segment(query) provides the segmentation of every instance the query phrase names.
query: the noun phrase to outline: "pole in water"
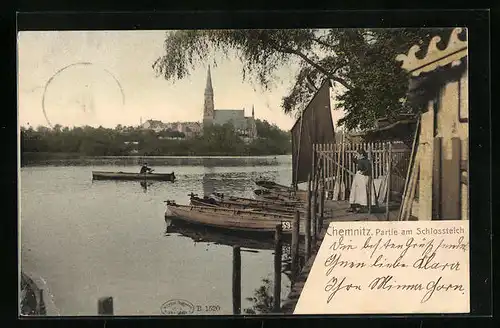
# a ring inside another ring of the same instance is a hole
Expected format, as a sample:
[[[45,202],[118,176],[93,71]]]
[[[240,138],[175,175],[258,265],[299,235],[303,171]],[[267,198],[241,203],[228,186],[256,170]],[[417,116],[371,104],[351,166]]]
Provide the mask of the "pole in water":
[[[275,243],[274,266],[274,294],[273,301],[274,299],[273,310],[274,313],[279,313],[281,306],[281,276],[282,254],[282,229],[281,224],[277,224],[275,230]]]
[[[43,289],[39,289],[38,291],[39,295],[38,304],[37,303],[38,309],[38,314],[41,315],[46,315],[46,309],[43,294],[44,296],[44,291]]]
[[[292,276],[294,281],[298,274],[298,260],[299,254],[300,222],[300,212],[296,210],[295,214],[292,229],[292,238],[291,255],[292,257],[291,262]]]
[[[233,246],[233,273],[232,282],[233,310],[233,314],[241,314],[241,255],[240,246]]]
[[[98,314],[101,315],[113,315],[113,298],[111,297],[103,297],[98,300]]]

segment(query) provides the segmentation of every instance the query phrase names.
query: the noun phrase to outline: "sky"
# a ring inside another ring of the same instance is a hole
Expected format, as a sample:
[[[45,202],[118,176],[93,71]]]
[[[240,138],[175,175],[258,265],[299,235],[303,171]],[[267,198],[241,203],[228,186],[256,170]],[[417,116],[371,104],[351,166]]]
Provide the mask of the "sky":
[[[51,125],[76,126],[88,125],[95,126],[114,127],[119,124],[136,126],[142,121],[153,119],[165,122],[192,121],[201,121],[208,64],[211,60],[199,64],[188,78],[172,82],[156,76],[152,66],[155,60],[163,54],[163,43],[166,31],[27,31],[18,33],[18,113],[20,125],[36,127],[40,125],[49,126],[43,112],[44,107]],[[297,64],[282,68],[278,73],[280,81],[271,91],[265,91],[242,78],[242,63],[237,59],[219,60],[217,67],[211,67],[215,109],[245,109],[246,116],[250,116],[252,105],[255,109],[255,117],[277,125],[282,129],[289,130],[294,124],[294,118],[281,112],[281,100],[292,87],[297,69]],[[338,112],[334,117],[334,123],[340,118]]]

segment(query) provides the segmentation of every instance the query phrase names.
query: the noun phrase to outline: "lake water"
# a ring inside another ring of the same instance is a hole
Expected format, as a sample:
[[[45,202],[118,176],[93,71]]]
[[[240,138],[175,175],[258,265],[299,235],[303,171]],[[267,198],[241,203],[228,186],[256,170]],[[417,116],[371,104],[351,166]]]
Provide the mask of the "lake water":
[[[49,315],[97,315],[97,299],[104,296],[114,297],[114,315],[161,315],[161,305],[172,299],[182,299],[203,307],[212,306],[213,312],[195,312],[195,314],[232,314],[232,246],[209,242],[198,242],[187,236],[177,233],[166,233],[167,225],[164,217],[166,200],[173,200],[182,204],[188,204],[190,191],[202,195],[215,191],[238,196],[251,197],[255,186],[252,180],[262,176],[289,186],[291,179],[291,156],[247,158],[147,158],[148,162],[158,172],[175,172],[178,182],[157,182],[144,187],[138,182],[92,181],[91,170],[138,172],[138,159],[121,159],[111,158],[87,160],[58,161],[42,165],[22,167],[20,175],[20,226],[21,268],[38,281],[42,281],[45,289]],[[241,252],[242,272],[242,312],[254,304],[245,298],[254,296],[254,292],[263,285],[262,279],[273,280],[273,250],[258,250]],[[283,274],[282,281],[282,299],[289,293],[290,280]]]

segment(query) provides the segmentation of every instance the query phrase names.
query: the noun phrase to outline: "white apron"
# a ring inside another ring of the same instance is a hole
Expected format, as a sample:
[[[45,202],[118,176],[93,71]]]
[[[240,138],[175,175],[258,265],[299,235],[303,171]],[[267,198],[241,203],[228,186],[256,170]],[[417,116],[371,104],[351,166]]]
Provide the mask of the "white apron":
[[[368,194],[369,177],[364,175],[363,176],[359,170],[354,176],[350,192],[349,203],[352,204],[357,204],[363,206],[368,206]],[[376,194],[375,189],[372,182],[371,203],[374,207],[376,204]]]

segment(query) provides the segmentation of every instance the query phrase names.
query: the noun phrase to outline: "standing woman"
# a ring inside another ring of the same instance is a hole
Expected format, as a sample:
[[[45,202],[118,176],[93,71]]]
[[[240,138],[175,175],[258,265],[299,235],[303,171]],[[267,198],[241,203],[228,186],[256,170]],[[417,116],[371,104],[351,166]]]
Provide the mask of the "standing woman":
[[[349,212],[359,212],[366,209],[368,205],[368,190],[371,172],[371,163],[367,157],[367,155],[365,151],[361,149],[357,153],[354,160],[357,167],[357,171],[355,175],[351,186],[349,202],[350,204]],[[373,191],[371,199],[373,205],[375,205],[375,199]]]

